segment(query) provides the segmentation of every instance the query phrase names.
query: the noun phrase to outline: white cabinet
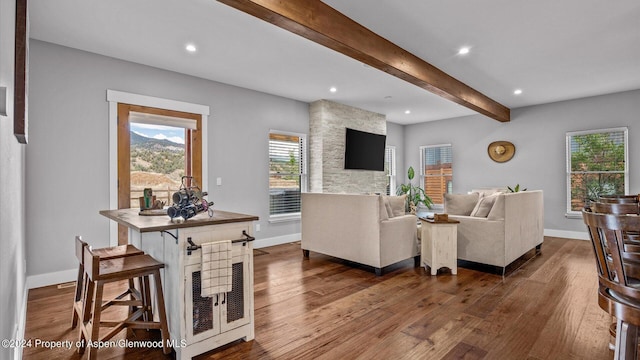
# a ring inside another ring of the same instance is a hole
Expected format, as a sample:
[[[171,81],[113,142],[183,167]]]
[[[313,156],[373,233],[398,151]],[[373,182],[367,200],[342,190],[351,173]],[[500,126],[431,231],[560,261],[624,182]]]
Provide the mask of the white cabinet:
[[[171,341],[171,345],[175,351],[177,360],[190,359],[195,356],[240,339],[247,341],[254,340],[253,247],[253,221],[259,220],[256,216],[216,210],[211,218],[205,211],[186,221],[173,223],[165,216],[139,216],[137,209],[100,210],[101,214],[129,228],[129,242],[165,264],[161,272],[163,291]],[[201,255],[200,244],[225,240],[232,240],[232,291],[208,298],[200,297],[200,280]]]
[[[450,268],[453,275],[457,274],[457,222],[452,222],[436,223],[423,220],[421,226],[421,263],[425,268],[430,267],[431,271],[431,275],[436,275],[439,268],[444,267]]]
[[[168,230],[164,233],[152,232],[140,233],[134,229],[130,229],[130,238],[132,243],[165,264],[162,274],[162,281],[172,346],[176,353],[176,360],[189,360],[193,357],[234,341],[241,339],[249,341],[254,339],[253,246],[253,242],[245,240],[252,235],[253,225],[251,221],[200,226]],[[241,240],[232,243],[232,291],[209,298],[200,297],[201,250],[199,246],[205,243],[227,240]]]

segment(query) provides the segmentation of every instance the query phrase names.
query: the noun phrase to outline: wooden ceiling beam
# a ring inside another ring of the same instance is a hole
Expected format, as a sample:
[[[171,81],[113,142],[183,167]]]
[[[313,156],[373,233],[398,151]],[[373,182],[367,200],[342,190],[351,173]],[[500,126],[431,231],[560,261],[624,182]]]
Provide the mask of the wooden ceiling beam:
[[[290,1],[274,0],[217,0],[220,2],[325,46],[422,88],[447,99],[501,122],[510,122],[510,109],[472,88],[361,25],[319,0],[294,0]]]

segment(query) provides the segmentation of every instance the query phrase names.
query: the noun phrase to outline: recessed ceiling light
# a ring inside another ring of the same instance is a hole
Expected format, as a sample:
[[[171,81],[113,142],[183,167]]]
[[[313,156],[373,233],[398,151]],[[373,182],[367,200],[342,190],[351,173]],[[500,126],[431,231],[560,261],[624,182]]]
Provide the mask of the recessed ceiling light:
[[[522,94],[523,91],[521,89],[517,89],[512,92],[516,95],[518,95]]]
[[[412,112],[409,110],[405,110],[405,114],[409,114]]]
[[[468,47],[463,47],[459,49],[458,54],[461,55],[465,55],[469,53],[470,52],[470,48]]]
[[[185,48],[188,52],[192,53],[196,52],[197,49],[195,45],[193,44],[187,44],[185,47]]]
[[[332,93],[333,93],[337,92],[337,88],[336,87],[332,87],[328,90]]]

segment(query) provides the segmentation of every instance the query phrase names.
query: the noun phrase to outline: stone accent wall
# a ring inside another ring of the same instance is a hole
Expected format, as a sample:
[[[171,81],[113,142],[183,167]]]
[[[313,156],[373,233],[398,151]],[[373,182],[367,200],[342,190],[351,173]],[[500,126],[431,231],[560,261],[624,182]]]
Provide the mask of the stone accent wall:
[[[310,104],[309,147],[309,192],[346,193],[385,193],[387,180],[384,172],[380,171],[356,170],[344,170],[344,163],[346,128],[386,135],[386,116],[326,100],[319,100]]]

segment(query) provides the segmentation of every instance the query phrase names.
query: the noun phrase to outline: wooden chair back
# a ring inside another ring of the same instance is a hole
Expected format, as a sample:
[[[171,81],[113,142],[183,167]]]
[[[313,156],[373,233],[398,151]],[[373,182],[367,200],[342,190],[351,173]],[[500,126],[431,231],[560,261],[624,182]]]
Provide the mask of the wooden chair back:
[[[88,244],[84,242],[81,236],[76,236],[75,239],[75,253],[80,265],[84,265],[84,258],[83,260],[84,253],[84,249]]]
[[[84,270],[88,277],[91,281],[95,280],[100,274],[100,257],[92,252],[89,246],[85,246],[83,251],[83,258]]]
[[[596,257],[599,280],[600,286],[610,290],[617,294],[635,301],[640,305],[640,287],[636,287],[640,283],[640,279],[632,276],[635,271],[628,268],[626,262],[630,262],[633,268],[637,268],[640,263],[640,253],[628,253],[623,256],[624,250],[624,233],[630,231],[637,231],[640,227],[640,215],[618,215],[589,212],[582,210],[583,218],[588,230]],[[640,307],[638,320],[640,325]]]
[[[615,335],[614,360],[638,359],[638,339],[640,324],[640,286],[638,267],[640,263],[640,254],[625,252],[624,236],[628,232],[640,230],[640,215],[623,215],[596,213],[583,210],[583,218],[588,230],[596,257],[599,282],[598,297],[598,305],[604,310],[617,319],[615,326],[610,328],[610,333]]]
[[[599,213],[614,214],[640,214],[640,203],[615,203],[599,202],[595,202],[590,205],[593,212]]]
[[[604,196],[599,196],[598,201],[598,202],[609,203],[638,203],[639,201],[639,195],[602,195]]]

